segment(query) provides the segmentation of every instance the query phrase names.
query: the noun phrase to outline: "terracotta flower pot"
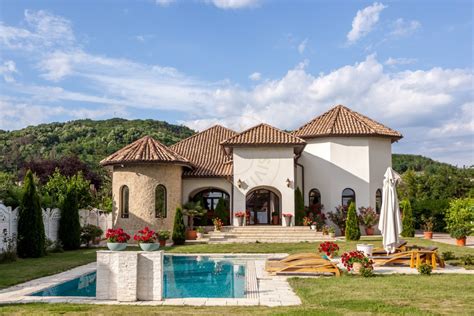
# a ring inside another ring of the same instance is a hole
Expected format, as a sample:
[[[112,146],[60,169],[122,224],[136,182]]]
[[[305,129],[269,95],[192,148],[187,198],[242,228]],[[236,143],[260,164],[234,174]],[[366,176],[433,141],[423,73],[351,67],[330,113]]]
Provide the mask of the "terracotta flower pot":
[[[278,225],[279,223],[279,217],[277,214],[276,216],[272,216],[272,224],[274,225]]]
[[[432,239],[433,235],[433,232],[429,232],[425,231],[424,234],[424,238],[427,239]]]
[[[186,233],[186,239],[189,240],[196,240],[197,236],[197,234],[196,230],[187,230]]]
[[[374,235],[374,228],[370,227],[371,228],[365,228],[366,235],[370,236],[373,235]]]
[[[456,244],[459,246],[465,246],[466,244],[466,237],[460,239],[456,239]]]
[[[166,240],[161,240],[160,238],[159,243],[160,247],[165,247],[166,245]]]

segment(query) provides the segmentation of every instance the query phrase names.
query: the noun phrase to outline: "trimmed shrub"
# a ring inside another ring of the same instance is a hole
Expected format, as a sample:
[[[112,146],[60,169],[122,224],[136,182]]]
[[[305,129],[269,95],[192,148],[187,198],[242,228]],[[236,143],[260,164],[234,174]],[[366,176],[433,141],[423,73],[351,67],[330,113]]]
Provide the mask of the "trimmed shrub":
[[[361,235],[356,209],[355,203],[351,202],[348,209],[346,224],[345,235],[347,241],[351,240],[351,241],[355,240],[359,240]]]
[[[17,252],[19,256],[23,258],[32,257],[41,257],[45,255],[45,236],[40,199],[36,189],[33,177],[33,173],[29,170],[26,174],[24,182],[23,192],[20,205],[18,224],[18,235]]]
[[[182,210],[179,206],[176,210],[176,214],[175,214],[173,230],[172,238],[174,245],[183,245],[185,242],[185,232],[186,228],[185,227],[183,217]]]
[[[431,275],[432,270],[432,266],[428,264],[424,263],[422,263],[418,268],[418,272],[422,275],[427,275],[427,276]]]
[[[79,249],[81,244],[81,229],[79,217],[78,200],[76,188],[75,184],[71,182],[68,186],[65,197],[61,204],[61,217],[59,223],[58,237],[61,242],[63,246],[64,250],[72,250]]]
[[[219,198],[218,202],[215,208],[214,215],[214,217],[218,217],[219,218],[223,221],[224,225],[229,225],[229,207],[228,207],[226,202],[223,198]]]
[[[415,235],[415,221],[414,223],[413,213],[410,201],[407,199],[403,199],[400,204],[400,207],[402,211],[402,225],[403,229],[401,233],[402,238],[403,237],[414,237]]]
[[[302,193],[298,186],[295,190],[295,224],[298,225],[303,225],[303,219],[306,215],[304,203],[304,198]]]

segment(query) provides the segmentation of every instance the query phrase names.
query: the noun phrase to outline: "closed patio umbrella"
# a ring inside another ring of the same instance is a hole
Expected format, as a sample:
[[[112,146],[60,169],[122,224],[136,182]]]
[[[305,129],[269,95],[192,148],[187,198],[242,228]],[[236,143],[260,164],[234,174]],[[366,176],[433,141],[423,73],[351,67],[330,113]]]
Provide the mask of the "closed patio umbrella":
[[[399,174],[394,171],[391,167],[388,167],[384,176],[382,200],[380,218],[378,227],[382,234],[383,240],[383,246],[387,253],[393,253],[400,241],[399,235],[402,230],[402,225],[398,200],[396,189],[396,185],[400,182],[401,178]]]

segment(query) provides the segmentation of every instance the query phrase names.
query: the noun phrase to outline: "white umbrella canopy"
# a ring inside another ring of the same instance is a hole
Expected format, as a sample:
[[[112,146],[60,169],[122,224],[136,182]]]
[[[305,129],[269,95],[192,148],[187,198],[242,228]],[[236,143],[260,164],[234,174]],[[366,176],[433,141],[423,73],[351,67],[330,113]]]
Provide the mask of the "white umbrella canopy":
[[[402,230],[402,225],[400,212],[398,199],[396,190],[396,186],[401,180],[401,176],[390,167],[388,167],[385,173],[384,177],[381,209],[380,214],[380,218],[378,227],[382,234],[383,240],[383,246],[387,253],[393,253],[400,241],[399,235]]]

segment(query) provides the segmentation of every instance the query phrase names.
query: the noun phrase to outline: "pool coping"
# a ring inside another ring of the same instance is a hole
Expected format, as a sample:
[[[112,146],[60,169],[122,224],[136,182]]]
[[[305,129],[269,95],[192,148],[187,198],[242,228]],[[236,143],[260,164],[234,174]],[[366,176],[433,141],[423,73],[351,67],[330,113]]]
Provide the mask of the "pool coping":
[[[75,296],[64,297],[50,296],[30,296],[31,294],[68,281],[86,274],[96,271],[96,262],[81,266],[53,275],[40,278],[0,290],[0,304],[32,303],[36,302],[55,303],[95,304],[114,305],[134,305],[153,306],[168,305],[191,306],[255,306],[259,305],[268,306],[283,306],[300,305],[301,301],[286,281],[286,277],[269,275],[264,269],[266,259],[272,257],[282,257],[287,254],[238,254],[234,253],[220,254],[205,253],[183,254],[166,253],[166,255],[181,256],[210,256],[214,258],[233,259],[244,259],[246,266],[246,298],[171,298],[160,301],[148,301],[120,302],[113,300],[97,300],[96,298]]]

